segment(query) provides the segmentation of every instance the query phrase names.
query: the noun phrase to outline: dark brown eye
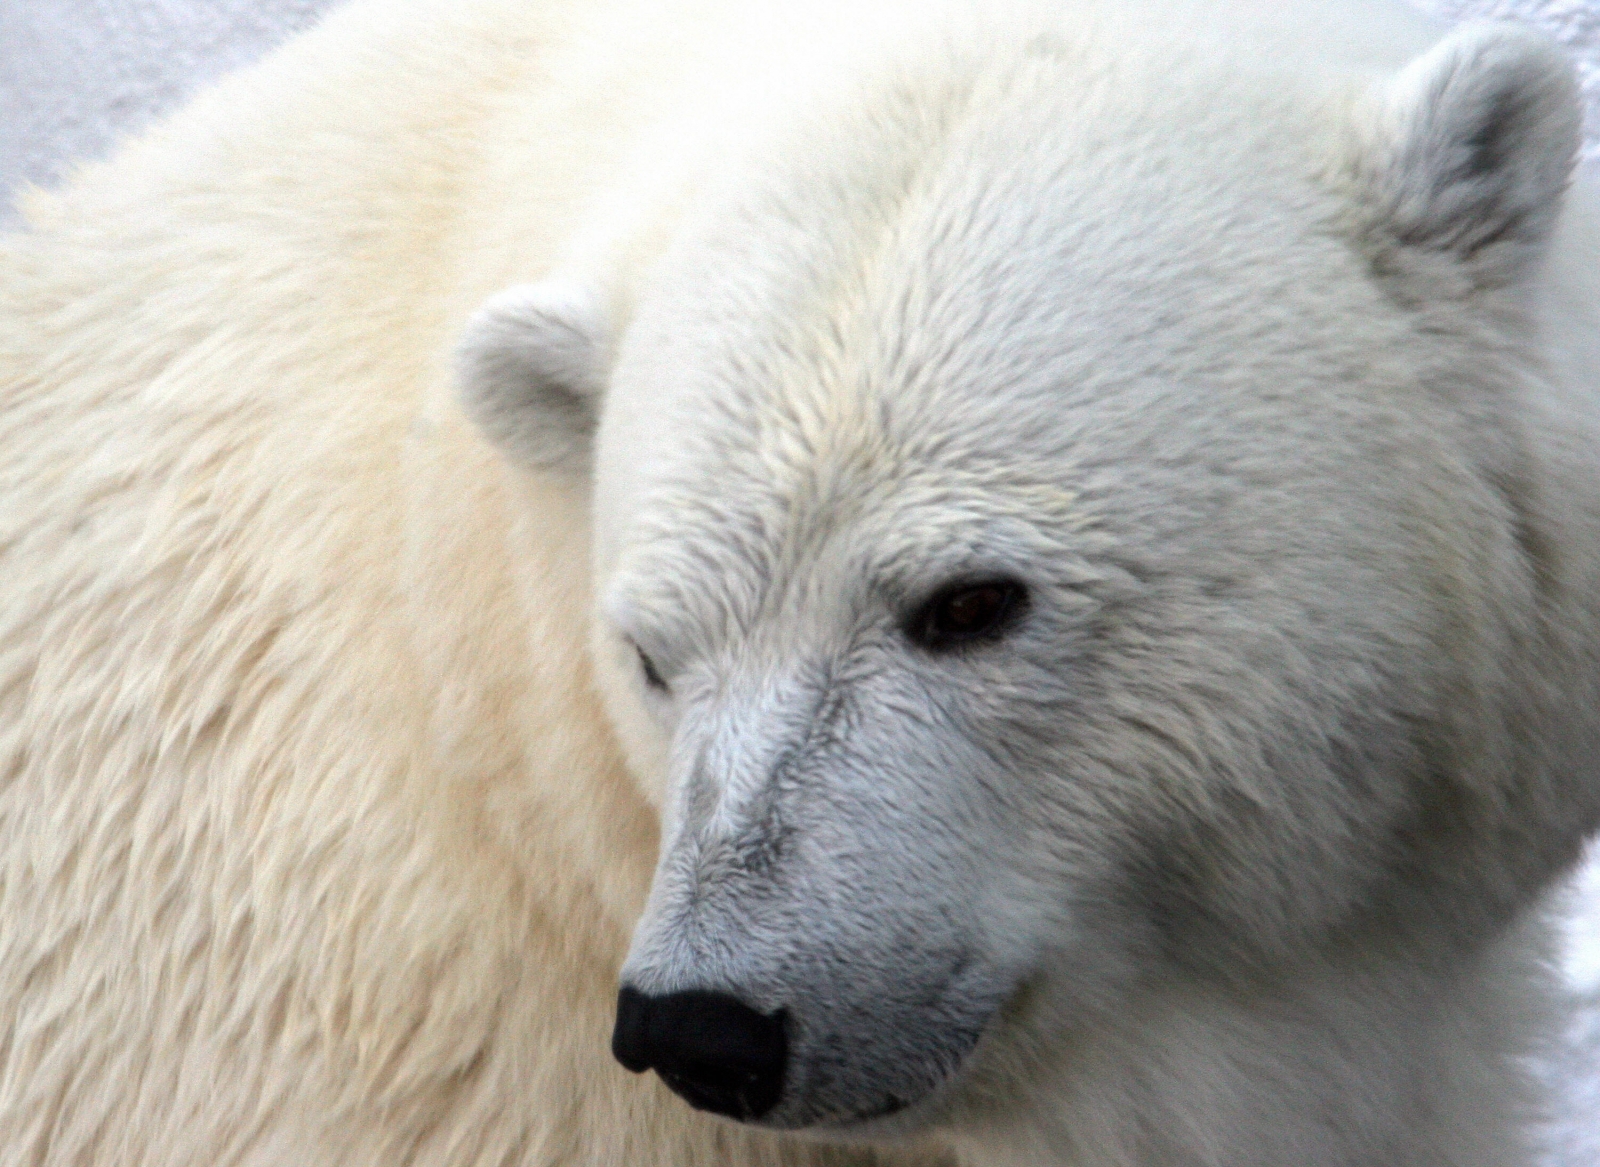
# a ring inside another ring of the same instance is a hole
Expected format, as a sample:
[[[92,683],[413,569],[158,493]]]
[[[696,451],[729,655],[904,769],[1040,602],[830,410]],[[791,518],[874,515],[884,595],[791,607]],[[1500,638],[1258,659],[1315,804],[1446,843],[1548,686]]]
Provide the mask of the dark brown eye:
[[[1011,581],[993,581],[952,586],[937,593],[914,615],[906,630],[909,637],[924,648],[940,649],[977,640],[994,638],[1000,634],[1026,607],[1027,593],[1021,584]]]
[[[646,682],[651,687],[664,692],[668,690],[668,686],[657,670],[653,661],[642,649],[635,645],[636,650]]]

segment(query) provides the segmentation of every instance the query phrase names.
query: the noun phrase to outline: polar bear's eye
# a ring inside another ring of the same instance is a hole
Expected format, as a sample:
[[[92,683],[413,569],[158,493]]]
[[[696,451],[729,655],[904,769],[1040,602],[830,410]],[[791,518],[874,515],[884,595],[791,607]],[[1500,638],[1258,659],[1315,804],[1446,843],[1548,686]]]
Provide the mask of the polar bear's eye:
[[[668,691],[668,686],[657,670],[653,660],[636,644],[635,647],[645,679],[649,686],[663,692]]]
[[[1027,591],[1019,582],[999,580],[947,587],[934,595],[913,617],[906,627],[907,636],[924,648],[939,649],[1000,635],[1023,611],[1027,602]]]

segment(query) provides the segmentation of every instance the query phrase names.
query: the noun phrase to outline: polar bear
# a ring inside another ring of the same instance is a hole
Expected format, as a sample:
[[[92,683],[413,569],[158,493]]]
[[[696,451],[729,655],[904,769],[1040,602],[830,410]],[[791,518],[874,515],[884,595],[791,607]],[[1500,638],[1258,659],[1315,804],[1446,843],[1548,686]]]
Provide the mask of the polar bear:
[[[831,1164],[1460,1166],[1525,1163],[1533,1095],[1517,1066],[1544,1019],[1539,903],[1600,816],[1600,505],[1595,196],[1569,184],[1579,122],[1569,70],[1543,42],[1501,27],[1442,32],[1385,0],[1082,0],[684,1],[363,0],[58,193],[29,199],[26,230],[0,242],[0,744],[0,1164]]]

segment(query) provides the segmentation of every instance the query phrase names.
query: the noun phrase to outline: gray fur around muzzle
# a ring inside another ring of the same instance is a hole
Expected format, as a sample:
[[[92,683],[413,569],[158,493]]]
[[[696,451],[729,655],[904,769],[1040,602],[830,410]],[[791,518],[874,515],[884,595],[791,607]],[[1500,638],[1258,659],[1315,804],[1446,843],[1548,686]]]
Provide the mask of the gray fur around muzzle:
[[[668,841],[623,974],[613,1051],[626,1068],[638,1072],[653,1070],[691,1106],[774,1128],[845,1129],[898,1113],[929,1099],[962,1063],[1015,983],[982,955],[973,882],[960,876],[972,856],[936,827],[937,818],[882,799],[882,775],[837,760],[809,779],[801,773],[770,783],[741,809],[700,799],[702,813],[681,817],[676,837]]]

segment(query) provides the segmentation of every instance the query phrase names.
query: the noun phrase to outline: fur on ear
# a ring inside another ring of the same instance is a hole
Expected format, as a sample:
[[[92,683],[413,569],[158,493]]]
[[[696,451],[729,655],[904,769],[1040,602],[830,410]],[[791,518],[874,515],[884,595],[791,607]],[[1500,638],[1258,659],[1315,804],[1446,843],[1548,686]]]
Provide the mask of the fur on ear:
[[[465,412],[489,440],[519,462],[531,466],[581,470],[587,466],[610,358],[611,324],[600,294],[580,282],[554,277],[542,282],[514,286],[490,298],[470,319],[455,350],[458,397]]]
[[[1359,193],[1388,244],[1448,255],[1470,266],[1479,285],[1513,281],[1536,255],[1555,222],[1581,143],[1581,104],[1574,69],[1559,48],[1534,33],[1509,24],[1476,24],[1460,28],[1381,87],[1363,122],[1355,168]]]

